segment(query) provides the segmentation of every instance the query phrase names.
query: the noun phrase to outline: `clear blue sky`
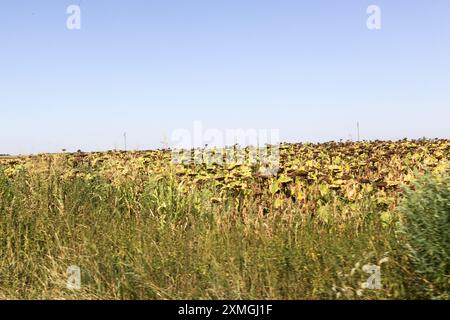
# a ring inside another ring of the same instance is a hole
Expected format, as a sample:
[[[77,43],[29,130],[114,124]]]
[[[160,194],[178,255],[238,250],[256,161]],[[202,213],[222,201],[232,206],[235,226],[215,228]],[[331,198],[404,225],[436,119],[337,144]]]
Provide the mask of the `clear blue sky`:
[[[20,153],[53,152],[63,149],[104,150],[122,146],[122,133],[127,131],[129,148],[159,148],[164,137],[177,128],[192,128],[193,120],[202,120],[207,128],[279,128],[282,141],[322,141],[355,138],[357,120],[361,122],[361,137],[367,139],[390,139],[424,137],[450,137],[450,0],[301,1],[297,0],[80,0],[0,0],[0,153]],[[382,9],[382,28],[378,32],[366,29],[367,6],[377,4]],[[66,27],[66,7],[71,4],[81,4],[81,30],[70,31]]]

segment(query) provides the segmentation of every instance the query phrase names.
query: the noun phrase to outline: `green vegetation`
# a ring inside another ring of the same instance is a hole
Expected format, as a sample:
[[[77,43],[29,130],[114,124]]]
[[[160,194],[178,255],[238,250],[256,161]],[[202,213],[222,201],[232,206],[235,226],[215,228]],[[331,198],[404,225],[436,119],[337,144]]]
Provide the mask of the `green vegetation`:
[[[224,164],[172,164],[169,151],[58,154],[0,159],[0,298],[11,299],[262,299],[411,299],[427,297],[448,298],[448,176],[443,175],[450,159],[450,143],[446,140],[375,142],[310,145],[282,145],[280,170],[275,177],[259,177],[250,163]],[[382,288],[378,290],[363,289],[361,284],[371,275],[362,271],[365,264],[380,265]],[[81,290],[67,290],[67,267],[77,264],[82,270]],[[402,188],[428,170],[435,177],[419,182],[423,191],[407,192],[407,200],[403,201]],[[427,230],[440,236],[430,237]]]
[[[407,193],[399,209],[404,214],[404,233],[407,240],[407,248],[416,272],[421,275],[422,282],[418,283],[422,287],[420,291],[425,292],[427,297],[432,298],[448,299],[450,292],[450,171],[440,175],[427,175],[422,177],[414,183],[412,187]]]

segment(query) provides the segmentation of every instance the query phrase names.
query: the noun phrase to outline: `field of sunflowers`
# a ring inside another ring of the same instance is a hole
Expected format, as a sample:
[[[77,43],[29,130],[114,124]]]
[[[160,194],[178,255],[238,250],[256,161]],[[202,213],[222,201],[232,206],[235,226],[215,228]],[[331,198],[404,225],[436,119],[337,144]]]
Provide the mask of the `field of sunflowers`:
[[[168,299],[402,299],[426,297],[431,282],[415,271],[406,249],[407,245],[399,228],[403,218],[398,210],[407,189],[423,174],[438,176],[450,170],[450,140],[441,139],[417,140],[282,144],[277,146],[276,171],[263,175],[261,163],[251,148],[232,147],[227,150],[191,150],[202,157],[174,161],[172,150],[85,152],[0,157],[0,298]],[[382,287],[372,290],[361,284],[370,276],[361,267],[368,264],[380,265]],[[81,288],[74,290],[67,289],[67,266],[80,266],[82,276]],[[201,161],[206,154],[215,156],[206,161]]]

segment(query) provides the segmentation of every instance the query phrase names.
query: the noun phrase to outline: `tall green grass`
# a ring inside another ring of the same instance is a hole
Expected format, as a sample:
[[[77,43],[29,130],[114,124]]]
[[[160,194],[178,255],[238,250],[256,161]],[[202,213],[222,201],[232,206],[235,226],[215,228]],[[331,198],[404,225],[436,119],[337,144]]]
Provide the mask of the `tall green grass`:
[[[426,175],[417,180],[408,191],[399,208],[404,217],[403,232],[406,239],[407,252],[420,281],[416,282],[420,292],[427,298],[450,299],[450,171],[440,175]]]
[[[166,179],[146,177],[139,182],[132,181],[113,184],[100,178],[90,179],[63,179],[56,166],[47,172],[22,171],[13,180],[3,175],[0,168],[0,298],[15,299],[299,299],[407,299],[421,296],[417,288],[410,290],[416,280],[415,273],[410,267],[403,236],[397,234],[396,217],[389,224],[383,218],[384,210],[371,200],[363,200],[351,207],[352,214],[340,217],[331,201],[325,210],[333,211],[327,220],[320,219],[313,213],[305,215],[292,203],[267,211],[261,211],[258,202],[247,201],[238,205],[232,197],[223,204],[212,201],[215,191],[207,188],[188,191],[181,190],[169,172]],[[390,259],[381,266],[382,289],[378,290],[361,289],[361,284],[370,276],[361,270],[364,264],[378,264],[384,256]],[[66,289],[67,267],[76,264],[81,268],[82,284],[80,291]]]

